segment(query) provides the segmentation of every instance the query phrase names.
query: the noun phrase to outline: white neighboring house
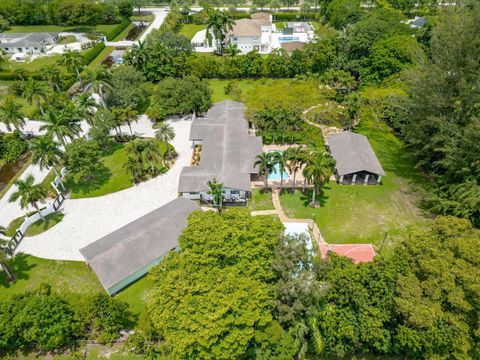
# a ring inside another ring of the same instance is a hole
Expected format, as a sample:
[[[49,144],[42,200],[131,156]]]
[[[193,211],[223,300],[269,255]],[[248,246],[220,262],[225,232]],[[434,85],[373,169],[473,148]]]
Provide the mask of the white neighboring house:
[[[214,178],[224,186],[224,204],[234,204],[245,205],[251,194],[251,183],[252,177],[256,177],[257,170],[254,166],[255,159],[263,150],[261,137],[250,136],[247,122],[244,117],[244,104],[228,100],[215,104],[207,113],[206,118],[196,118],[191,125],[190,139],[194,145],[202,145],[199,166],[188,166],[183,168],[180,177],[178,191],[182,196],[194,200],[199,200],[212,203],[212,197],[208,192],[208,181]]]
[[[270,53],[272,49],[271,45],[272,43],[272,34],[275,30],[275,27],[272,22],[272,15],[267,13],[257,13],[251,14],[251,19],[241,19],[236,21],[232,29],[227,36],[227,46],[231,44],[236,44],[241,53],[245,54],[251,51],[255,50],[261,53]]]
[[[16,54],[20,53],[33,54],[43,54],[57,42],[58,38],[58,33],[48,32],[40,32],[36,33],[0,33],[0,50],[8,54]]]

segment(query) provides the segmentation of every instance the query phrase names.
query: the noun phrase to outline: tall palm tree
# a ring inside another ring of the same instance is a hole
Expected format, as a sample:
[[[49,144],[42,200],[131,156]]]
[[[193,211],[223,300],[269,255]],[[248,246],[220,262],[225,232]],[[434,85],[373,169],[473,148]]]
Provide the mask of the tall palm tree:
[[[9,279],[10,280],[14,279],[8,269],[8,261],[10,260],[9,253],[7,246],[8,242],[5,240],[1,240],[0,238],[0,265],[3,269]],[[5,229],[4,227],[0,227],[0,233],[1,235],[5,235]]]
[[[33,79],[34,78],[29,78],[26,83],[22,95],[28,102],[31,106],[34,103],[40,110],[43,116],[45,114],[43,107],[41,104],[41,100],[46,98],[46,90],[44,86],[39,82]]]
[[[141,174],[143,170],[142,164],[137,159],[133,157],[129,156],[127,160],[123,166],[125,168],[126,172],[131,174],[135,183],[139,182]]]
[[[83,64],[84,60],[82,56],[79,51],[67,50],[61,55],[61,57],[59,63],[64,66],[71,71],[75,71],[78,77],[80,73],[79,69]]]
[[[313,183],[312,201],[310,205],[315,206],[316,196],[317,192],[320,192],[322,184],[329,180],[329,178],[333,173],[333,169],[335,165],[335,160],[327,152],[321,151],[323,152],[318,151],[310,153],[307,159],[306,165],[303,171],[303,175],[309,182]]]
[[[273,152],[272,155],[272,159],[273,165],[278,165],[280,174],[280,191],[282,191],[283,185],[283,176],[288,165],[288,157],[286,153],[287,152]]]
[[[91,70],[91,69],[86,70],[82,75],[82,82],[86,87],[99,95],[101,99],[104,106],[105,106],[104,95],[104,89],[109,89],[112,87],[111,78],[111,73],[103,67],[99,66]]]
[[[57,140],[59,140],[63,146],[65,146],[67,138],[71,140],[80,133],[81,129],[78,119],[70,115],[64,111],[57,111],[53,109],[49,109],[46,113],[42,120],[45,124],[40,127],[40,131],[46,130],[48,134],[56,136]]]
[[[264,152],[261,154],[257,155],[256,160],[254,164],[254,167],[258,167],[258,172],[259,176],[264,176],[264,184],[265,189],[268,189],[268,177],[270,173],[275,172],[275,171],[272,160],[272,153]]]
[[[43,78],[43,79],[47,81],[53,91],[61,92],[60,91],[60,84],[62,80],[62,74],[60,70],[57,66],[53,65],[51,65],[43,68],[41,71]]]
[[[170,158],[171,152],[169,144],[175,137],[175,134],[174,129],[172,126],[165,122],[158,122],[153,125],[153,128],[156,129],[155,134],[155,138],[166,143],[167,149],[167,155],[170,160]]]
[[[75,98],[74,102],[76,106],[79,115],[81,119],[86,120],[89,125],[92,125],[94,116],[96,112],[95,111],[98,106],[97,102],[93,99],[89,93],[83,93]]]
[[[133,66],[139,70],[144,71],[148,60],[146,42],[144,41],[139,41],[132,46],[130,51],[126,54],[125,59],[127,63]]]
[[[112,108],[111,110],[112,116],[116,119],[116,123],[120,125],[122,125],[127,124],[129,128],[131,136],[133,133],[132,128],[130,123],[138,121],[138,112],[130,106],[124,108],[116,107]]]
[[[64,157],[64,153],[60,150],[59,145],[56,141],[53,140],[51,136],[46,135],[33,141],[31,146],[32,150],[32,160],[34,164],[39,164],[40,169],[47,168],[52,168],[57,178],[59,179],[62,189],[65,190],[61,177],[56,167],[60,165],[62,160]]]
[[[286,150],[285,154],[288,160],[288,165],[287,165],[289,172],[293,174],[293,179],[291,191],[294,192],[296,179],[296,175],[297,173],[305,163],[306,152],[303,146],[296,146],[295,147],[291,147]]]
[[[207,14],[208,17],[206,23],[207,27],[206,31],[208,40],[211,46],[211,39],[212,33],[215,38],[216,42],[216,48],[219,53],[223,53],[223,49],[224,41],[226,35],[229,31],[233,29],[234,21],[232,16],[226,12],[221,11],[214,9],[210,9]]]
[[[144,143],[143,152],[142,150],[143,155],[147,161],[150,166],[150,171],[151,169],[152,174],[155,173],[155,164],[163,160],[162,153],[160,148],[156,142],[152,141],[147,141]]]
[[[8,131],[12,131],[12,125],[16,130],[22,129],[25,124],[25,120],[21,111],[21,105],[15,101],[16,100],[12,97],[8,95],[0,105],[0,122],[4,123]]]
[[[207,193],[213,196],[213,203],[214,207],[217,207],[219,213],[221,213],[221,211],[223,203],[223,184],[218,182],[217,182],[216,178],[213,178],[207,182],[209,189]]]
[[[45,220],[39,209],[38,202],[46,198],[46,192],[44,187],[40,184],[35,184],[35,180],[33,175],[29,174],[24,181],[20,179],[14,182],[14,184],[18,189],[10,195],[9,202],[14,202],[20,199],[20,204],[22,209],[26,208],[28,205],[32,205],[37,211],[43,221]]]

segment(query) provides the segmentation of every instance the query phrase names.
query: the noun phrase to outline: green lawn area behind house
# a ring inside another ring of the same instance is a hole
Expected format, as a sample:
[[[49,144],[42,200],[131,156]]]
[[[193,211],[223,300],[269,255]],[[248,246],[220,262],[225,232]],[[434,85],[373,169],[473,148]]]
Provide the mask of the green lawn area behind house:
[[[179,29],[178,32],[179,34],[184,36],[191,40],[197,32],[201,30],[206,29],[206,26],[202,24],[182,24]]]
[[[286,191],[281,197],[281,203],[287,215],[291,217],[312,219],[315,213],[316,221],[326,241],[332,243],[372,243],[379,246],[388,230],[387,246],[407,236],[411,230],[427,225],[429,221],[417,206],[419,195],[416,191],[422,191],[420,186],[424,180],[408,158],[407,153],[402,142],[392,134],[389,128],[384,124],[366,120],[357,130],[368,137],[387,175],[383,177],[381,186],[339,185],[332,181],[324,186],[322,193],[320,197],[322,206],[316,209],[309,207],[310,192],[307,196],[298,191],[294,194]]]
[[[28,62],[22,62],[8,61],[2,66],[2,70],[5,71],[12,72],[19,69],[24,69],[30,72],[38,71],[47,66],[53,65],[57,66],[65,72],[67,71],[64,66],[58,65],[58,61],[61,59],[61,55],[57,54],[56,55],[42,56],[37,58],[32,61]]]
[[[253,189],[252,192],[252,197],[249,201],[248,204],[250,211],[273,210],[275,209],[273,204],[271,192],[266,192],[265,193],[263,189]]]

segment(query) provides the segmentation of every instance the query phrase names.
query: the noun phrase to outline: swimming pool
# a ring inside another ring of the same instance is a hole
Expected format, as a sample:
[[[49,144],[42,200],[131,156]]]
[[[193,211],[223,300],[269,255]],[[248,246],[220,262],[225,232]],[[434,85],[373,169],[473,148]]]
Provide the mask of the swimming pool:
[[[301,40],[296,36],[282,36],[284,37],[279,37],[279,42],[282,43],[297,41]]]
[[[312,251],[313,247],[308,225],[307,223],[283,223],[283,224],[285,228],[285,235],[293,236],[301,234],[305,234],[307,238],[307,241],[306,246],[309,251]]]
[[[279,181],[281,180],[281,176],[279,163],[274,165],[274,171],[268,175],[268,180]],[[286,171],[283,174],[283,180],[284,180],[288,179],[289,175]],[[268,152],[271,153],[281,153],[281,151],[273,150],[272,150]]]

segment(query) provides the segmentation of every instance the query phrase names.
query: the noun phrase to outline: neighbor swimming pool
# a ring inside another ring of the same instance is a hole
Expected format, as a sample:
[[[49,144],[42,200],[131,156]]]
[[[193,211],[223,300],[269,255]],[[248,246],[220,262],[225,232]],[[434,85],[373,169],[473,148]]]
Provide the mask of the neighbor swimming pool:
[[[281,180],[281,175],[280,168],[279,164],[275,164],[274,167],[274,172],[270,173],[268,177],[268,180],[279,181]],[[288,179],[289,175],[286,171],[283,174],[283,180],[284,180]],[[273,150],[272,150],[268,152],[271,153],[281,153],[281,151]]]
[[[293,236],[301,234],[305,234],[307,238],[307,242],[306,244],[308,251],[312,251],[313,247],[308,225],[307,223],[283,223],[283,224],[285,228],[285,235]]]

